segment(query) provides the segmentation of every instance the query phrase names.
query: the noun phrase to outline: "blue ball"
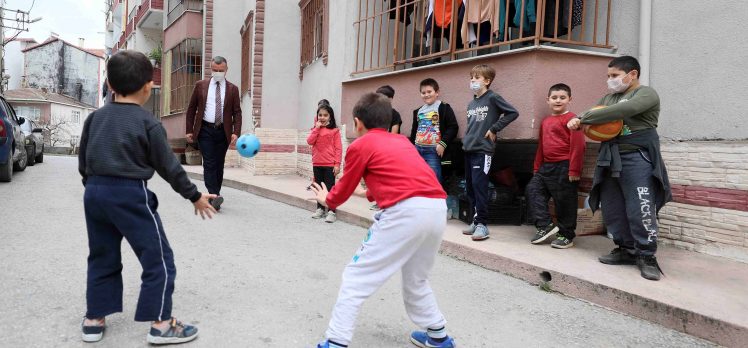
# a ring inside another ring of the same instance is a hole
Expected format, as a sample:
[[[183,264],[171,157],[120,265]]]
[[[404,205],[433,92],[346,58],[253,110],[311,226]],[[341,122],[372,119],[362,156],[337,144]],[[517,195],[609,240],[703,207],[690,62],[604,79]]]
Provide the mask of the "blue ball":
[[[260,150],[261,145],[259,139],[255,135],[251,134],[244,134],[238,138],[236,145],[237,150],[240,155],[244,157],[250,158],[255,156]]]

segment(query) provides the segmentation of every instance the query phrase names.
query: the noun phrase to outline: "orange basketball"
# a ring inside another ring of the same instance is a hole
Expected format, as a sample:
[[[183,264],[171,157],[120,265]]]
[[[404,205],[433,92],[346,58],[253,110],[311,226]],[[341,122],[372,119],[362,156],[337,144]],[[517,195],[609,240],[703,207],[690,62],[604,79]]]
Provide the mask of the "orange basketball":
[[[584,133],[589,139],[597,141],[606,141],[611,139],[617,136],[621,131],[623,127],[623,120],[617,120],[606,123],[591,125],[586,125],[582,128]],[[592,110],[601,109],[607,106],[596,106],[590,109]]]

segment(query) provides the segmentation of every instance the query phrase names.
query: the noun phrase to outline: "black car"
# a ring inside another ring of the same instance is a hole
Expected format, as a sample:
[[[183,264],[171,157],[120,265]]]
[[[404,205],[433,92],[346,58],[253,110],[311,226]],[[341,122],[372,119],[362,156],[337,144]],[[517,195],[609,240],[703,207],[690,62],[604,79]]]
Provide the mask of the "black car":
[[[43,135],[43,129],[38,126],[35,122],[27,118],[21,117],[17,117],[21,123],[21,129],[25,137],[25,145],[27,153],[27,165],[32,166],[36,163],[43,163],[43,157],[44,146]]]
[[[25,144],[25,137],[20,127],[22,122],[17,118],[11,106],[7,103],[3,97],[0,97],[0,182],[11,182],[13,171],[22,171],[26,169],[28,159]]]

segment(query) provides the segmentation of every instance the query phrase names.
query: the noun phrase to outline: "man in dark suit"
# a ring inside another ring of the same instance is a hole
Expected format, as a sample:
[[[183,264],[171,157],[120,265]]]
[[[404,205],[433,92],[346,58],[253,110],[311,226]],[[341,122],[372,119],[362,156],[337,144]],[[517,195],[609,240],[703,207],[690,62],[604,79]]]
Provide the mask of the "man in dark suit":
[[[227,60],[220,56],[215,56],[211,64],[212,78],[204,79],[196,83],[186,114],[186,139],[188,143],[197,142],[203,158],[204,176],[205,185],[209,193],[218,195],[210,202],[218,211],[224,199],[220,195],[224,171],[225,156],[230,144],[234,144],[241,132],[242,118],[239,89],[225,79],[227,68]]]

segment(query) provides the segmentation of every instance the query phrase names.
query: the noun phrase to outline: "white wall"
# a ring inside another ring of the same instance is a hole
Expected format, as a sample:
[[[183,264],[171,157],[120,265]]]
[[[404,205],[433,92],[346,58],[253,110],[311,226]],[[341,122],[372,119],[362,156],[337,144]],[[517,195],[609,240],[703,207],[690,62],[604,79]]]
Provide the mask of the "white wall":
[[[262,128],[279,128],[292,129],[297,127],[296,119],[300,114],[298,101],[301,95],[299,78],[300,50],[300,9],[297,1],[288,1],[266,0],[265,19],[262,94]]]
[[[748,60],[748,46],[746,42],[748,31],[745,20],[748,9],[748,0],[724,0],[705,6],[704,1],[690,0],[676,1],[653,1],[651,85],[659,92],[662,107],[659,130],[660,134],[673,139],[748,139],[748,124],[743,105],[748,89],[745,67]]]
[[[58,133],[57,139],[59,140],[56,146],[62,147],[66,147],[70,146],[70,139],[74,137],[80,137],[85,120],[94,109],[76,107],[52,103],[51,106],[51,112],[52,124],[56,124],[60,120],[65,120],[65,125],[61,127],[62,132]],[[72,111],[76,111],[80,112],[80,121],[75,124],[72,120]]]
[[[9,90],[21,88],[21,82],[24,69],[23,68],[23,64],[24,55],[21,51],[24,43],[17,41],[12,41],[5,45],[4,59],[5,67],[5,74],[11,75],[8,85]]]

